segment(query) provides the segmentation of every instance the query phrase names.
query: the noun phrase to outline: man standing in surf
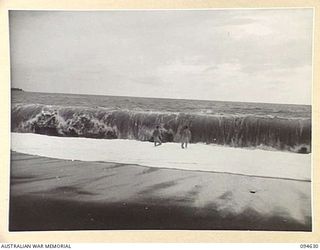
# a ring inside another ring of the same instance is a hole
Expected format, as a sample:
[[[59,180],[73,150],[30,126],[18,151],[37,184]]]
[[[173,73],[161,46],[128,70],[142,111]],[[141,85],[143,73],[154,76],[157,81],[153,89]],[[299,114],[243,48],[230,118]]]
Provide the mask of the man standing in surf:
[[[160,146],[162,144],[161,139],[161,134],[160,127],[158,126],[156,126],[156,128],[153,133],[154,145],[155,146]]]
[[[184,126],[183,130],[181,132],[181,145],[182,149],[187,148],[187,146],[191,139],[191,132],[188,127],[189,126]]]

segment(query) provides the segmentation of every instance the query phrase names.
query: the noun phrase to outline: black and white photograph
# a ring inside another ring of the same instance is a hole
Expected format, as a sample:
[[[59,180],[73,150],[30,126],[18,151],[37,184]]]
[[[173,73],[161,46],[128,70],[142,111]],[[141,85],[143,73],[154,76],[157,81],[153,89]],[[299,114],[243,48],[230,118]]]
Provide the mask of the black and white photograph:
[[[9,10],[9,21],[11,102],[11,139],[9,213],[9,231],[116,230],[211,230],[312,232],[313,225],[312,200],[312,132],[311,121],[312,101],[314,8],[238,8],[234,9],[206,9],[66,10]]]

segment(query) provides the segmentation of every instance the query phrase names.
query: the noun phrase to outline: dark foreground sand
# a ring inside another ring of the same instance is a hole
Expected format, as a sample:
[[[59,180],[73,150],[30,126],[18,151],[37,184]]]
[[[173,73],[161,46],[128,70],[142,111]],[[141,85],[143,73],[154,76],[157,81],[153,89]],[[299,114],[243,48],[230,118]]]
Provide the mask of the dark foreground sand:
[[[84,162],[54,159],[28,155],[12,152],[11,159],[11,181],[9,230],[14,231],[43,230],[85,230],[118,229],[161,229],[238,230],[278,230],[311,231],[311,183],[307,181],[299,181],[270,178],[253,177],[241,175],[154,168],[140,166],[101,162]]]

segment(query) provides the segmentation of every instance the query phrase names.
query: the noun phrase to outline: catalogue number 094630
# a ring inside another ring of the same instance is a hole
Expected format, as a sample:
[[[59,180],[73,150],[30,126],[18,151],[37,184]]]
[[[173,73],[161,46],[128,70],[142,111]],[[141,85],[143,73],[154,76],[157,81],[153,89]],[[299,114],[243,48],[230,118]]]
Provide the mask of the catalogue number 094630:
[[[319,245],[317,244],[300,244],[300,248],[305,249],[317,249]]]

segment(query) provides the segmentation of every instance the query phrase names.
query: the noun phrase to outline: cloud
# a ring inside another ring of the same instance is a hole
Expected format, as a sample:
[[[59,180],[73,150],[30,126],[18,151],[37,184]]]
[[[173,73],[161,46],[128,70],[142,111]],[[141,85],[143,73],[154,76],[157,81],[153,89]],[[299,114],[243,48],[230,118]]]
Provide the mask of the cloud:
[[[35,91],[67,92],[87,94],[132,95],[160,97],[246,101],[310,103],[312,48],[312,30],[313,14],[312,9],[255,9],[251,10],[129,11],[90,11],[86,12],[66,11],[10,11],[10,29],[12,76],[13,85]]]

